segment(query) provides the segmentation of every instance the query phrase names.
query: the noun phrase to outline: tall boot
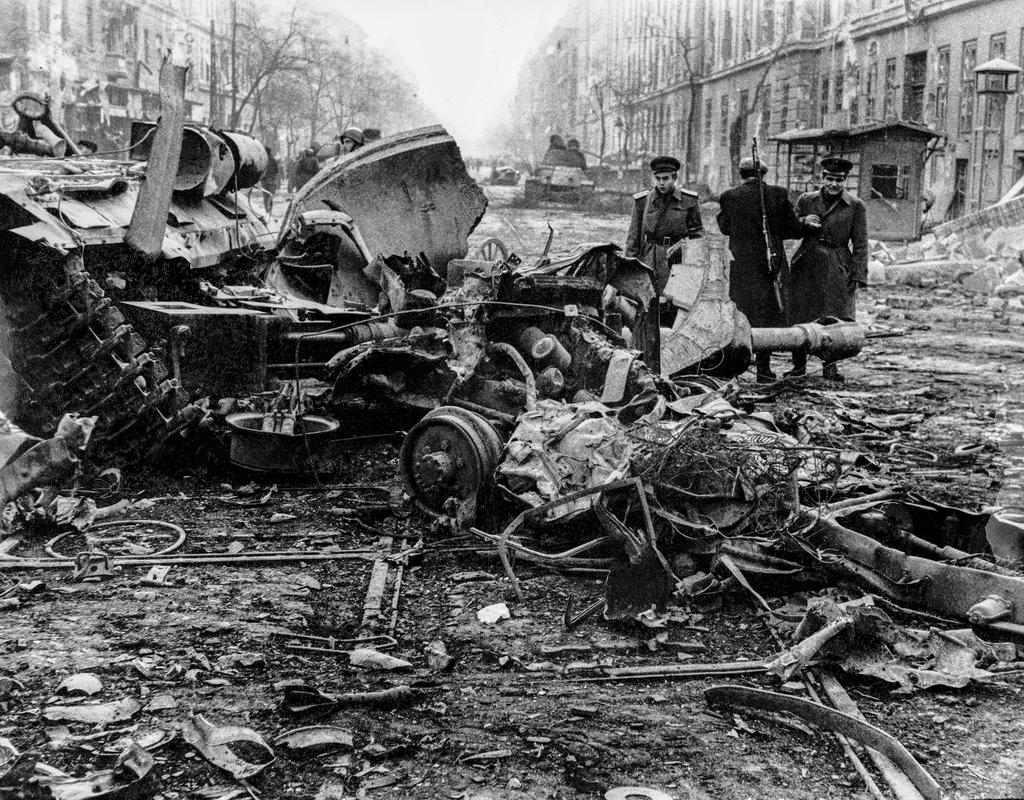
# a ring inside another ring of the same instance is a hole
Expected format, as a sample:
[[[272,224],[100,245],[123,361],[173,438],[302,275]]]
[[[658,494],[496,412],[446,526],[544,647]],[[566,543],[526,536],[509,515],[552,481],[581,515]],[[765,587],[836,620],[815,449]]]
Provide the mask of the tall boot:
[[[793,368],[784,373],[784,377],[800,377],[806,375],[807,353],[802,351],[795,351],[792,356]]]
[[[777,380],[777,376],[771,369],[771,352],[759,352],[756,356],[756,379],[757,383],[769,383]]]

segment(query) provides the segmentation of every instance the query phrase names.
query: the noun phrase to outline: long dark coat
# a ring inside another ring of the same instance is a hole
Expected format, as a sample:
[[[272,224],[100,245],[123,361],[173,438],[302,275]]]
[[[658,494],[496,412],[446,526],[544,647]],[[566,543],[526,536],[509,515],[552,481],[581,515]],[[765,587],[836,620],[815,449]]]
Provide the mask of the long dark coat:
[[[855,320],[855,292],[857,283],[866,283],[868,256],[866,208],[860,200],[844,192],[835,203],[824,198],[820,192],[804,193],[797,201],[797,214],[802,222],[810,214],[821,216],[822,226],[819,232],[807,233],[793,257],[788,284],[789,324],[797,324],[827,317]]]
[[[773,252],[776,257],[770,268],[763,232],[761,205],[757,179],[749,178],[742,184],[722,193],[719,200],[720,208],[717,218],[719,229],[729,237],[729,246],[733,259],[730,269],[730,297],[753,327],[776,327],[785,325],[785,315],[780,308],[773,284],[773,277],[778,274],[780,282],[784,284],[788,268],[782,240],[798,238],[803,235],[803,228],[783,187],[764,184],[765,207]]]
[[[625,256],[639,258],[655,272],[655,286],[659,296],[667,284],[672,264],[681,263],[681,253],[677,252],[669,259],[665,258],[666,247],[686,238],[699,238],[704,232],[696,193],[677,187],[668,195],[662,195],[655,190],[641,192],[634,195],[634,203],[625,250]]]

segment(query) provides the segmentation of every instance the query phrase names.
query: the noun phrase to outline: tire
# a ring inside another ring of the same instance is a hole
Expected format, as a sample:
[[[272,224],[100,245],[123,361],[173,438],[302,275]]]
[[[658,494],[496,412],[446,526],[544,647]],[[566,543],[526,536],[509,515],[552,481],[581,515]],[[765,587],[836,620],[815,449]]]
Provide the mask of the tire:
[[[71,411],[98,418],[87,453],[88,460],[133,463],[151,458],[172,437],[197,423],[204,414],[169,374],[158,352],[152,351],[83,267],[81,256],[75,253],[64,256],[22,248],[8,252],[17,253],[0,279],[0,295],[10,323],[10,334],[3,346],[16,378],[13,395],[12,415],[19,425],[40,436],[51,436],[63,415]]]

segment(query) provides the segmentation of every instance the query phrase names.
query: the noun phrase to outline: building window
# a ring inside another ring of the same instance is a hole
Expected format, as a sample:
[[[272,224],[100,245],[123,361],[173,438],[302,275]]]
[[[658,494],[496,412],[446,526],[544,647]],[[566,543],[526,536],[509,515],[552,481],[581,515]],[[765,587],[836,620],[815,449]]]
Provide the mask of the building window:
[[[936,72],[935,113],[935,125],[941,129],[945,128],[948,108],[948,93],[950,58],[950,49],[948,45],[937,49]]]
[[[806,39],[814,38],[817,33],[817,4],[813,3],[805,3],[801,9],[801,19],[800,34],[801,38]]]
[[[877,99],[876,99],[878,75],[878,66],[877,62],[873,62],[867,67],[865,93],[866,100],[865,121],[872,122],[877,120]]]
[[[729,100],[728,96],[722,96],[720,100],[720,146],[727,147],[729,144]]]
[[[49,33],[51,20],[51,5],[50,0],[39,0],[38,4],[39,22],[39,31],[42,33]]]
[[[732,59],[733,55],[733,27],[731,10],[727,9],[723,11],[722,24],[722,42],[721,46],[722,62],[727,65]]]
[[[741,27],[740,36],[740,55],[741,59],[746,59],[750,57],[752,46],[752,17],[751,13],[752,9],[752,4],[748,3],[744,3],[742,7]]]
[[[833,55],[833,103],[832,110],[837,113],[842,111],[845,75],[845,56],[843,44],[839,43],[835,47]]]
[[[903,118],[909,120],[923,122],[924,114],[925,89],[927,77],[927,51],[905,56]]]
[[[975,75],[973,71],[977,63],[977,40],[969,40],[962,43],[961,72],[961,86],[960,109],[958,129],[958,133],[969,133],[973,130],[974,118],[975,92]]]
[[[896,57],[885,60],[885,77],[883,118],[886,119],[895,116],[897,61]]]
[[[762,130],[764,135],[771,134],[772,110],[772,87],[767,84],[763,87],[762,104]]]
[[[89,48],[95,47],[95,30],[94,7],[93,0],[89,0],[86,7],[86,41]]]
[[[713,98],[706,98],[703,124],[705,145],[709,145],[711,143],[713,124]]]
[[[831,96],[831,83],[828,75],[822,75],[820,82],[820,92],[819,115],[822,122],[829,111],[829,107]]]
[[[990,39],[989,48],[989,59],[999,58],[1004,59],[1006,54],[1006,32],[1002,32],[991,35]]]
[[[716,26],[713,11],[709,11],[707,22],[707,37],[706,42],[707,46],[706,61],[706,67],[707,71],[713,70],[716,56]]]
[[[781,131],[787,130],[788,124],[788,114],[789,94],[790,86],[789,81],[784,81],[781,87],[781,105],[779,121],[779,127]]]
[[[127,107],[127,92],[125,88],[113,85],[108,85],[107,90],[108,100],[111,106],[122,107]]]
[[[906,199],[909,180],[909,168],[905,166],[898,166],[894,164],[873,164],[871,172],[871,196],[891,200]]]
[[[767,45],[771,45],[774,41],[775,35],[775,0],[763,0],[763,3],[760,15],[760,23],[757,30],[757,47],[760,48]]]
[[[860,67],[854,67],[850,79],[855,90],[849,104],[849,121],[851,125],[859,125],[860,113]]]
[[[1024,84],[1018,76],[1018,93],[1017,97],[1016,126],[1017,131],[1024,131]],[[1024,28],[1022,28],[1020,34],[1020,39],[1018,64],[1024,63]]]

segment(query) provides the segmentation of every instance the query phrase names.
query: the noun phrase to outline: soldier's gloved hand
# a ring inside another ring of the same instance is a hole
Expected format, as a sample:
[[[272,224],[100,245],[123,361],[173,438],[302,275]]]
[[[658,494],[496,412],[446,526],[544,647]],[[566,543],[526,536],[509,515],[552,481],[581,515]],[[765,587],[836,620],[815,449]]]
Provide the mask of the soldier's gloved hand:
[[[669,258],[682,250],[683,244],[685,240],[680,240],[675,243],[669,246],[666,251],[666,257]]]
[[[808,227],[815,230],[821,228],[821,219],[819,215],[815,214],[810,214],[803,218],[804,224]]]

